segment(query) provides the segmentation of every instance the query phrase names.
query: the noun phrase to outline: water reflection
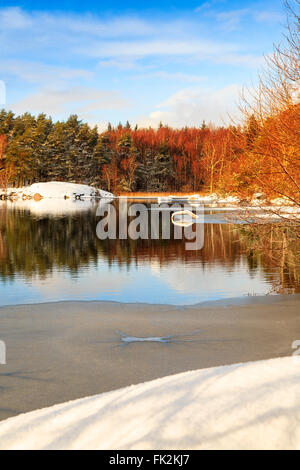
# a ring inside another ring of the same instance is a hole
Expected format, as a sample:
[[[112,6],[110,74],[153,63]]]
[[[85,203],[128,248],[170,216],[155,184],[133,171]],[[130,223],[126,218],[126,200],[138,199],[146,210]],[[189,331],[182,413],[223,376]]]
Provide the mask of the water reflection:
[[[96,214],[98,203],[87,201],[49,201],[22,201],[18,203],[2,202],[0,208],[0,304],[7,304],[75,299],[90,300],[100,299],[181,304],[220,298],[287,290],[293,292],[300,292],[299,270],[288,263],[293,248],[285,247],[285,261],[275,262],[267,252],[262,252],[257,246],[253,246],[253,239],[247,232],[248,228],[226,223],[226,213],[210,208],[205,220],[203,249],[196,251],[186,251],[184,239],[176,238],[175,227],[170,224],[170,213],[166,212],[171,237],[169,241],[162,238],[161,227],[155,228],[157,236],[150,239],[133,239],[99,240],[96,235],[96,228],[99,218]],[[126,232],[128,221],[125,228],[118,222],[124,220],[124,204],[114,202],[118,223],[117,231]],[[147,214],[151,233],[151,210]]]

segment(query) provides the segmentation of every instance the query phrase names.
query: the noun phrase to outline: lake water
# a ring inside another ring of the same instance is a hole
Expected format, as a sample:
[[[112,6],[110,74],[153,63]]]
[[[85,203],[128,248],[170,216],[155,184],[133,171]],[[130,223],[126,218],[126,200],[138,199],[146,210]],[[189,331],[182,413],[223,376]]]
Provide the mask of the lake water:
[[[130,239],[100,240],[95,233],[99,218],[96,213],[99,203],[87,201],[42,200],[38,201],[0,202],[0,305],[47,302],[63,300],[104,300],[182,305],[233,297],[274,293],[282,280],[282,273],[258,252],[249,251],[249,244],[244,232],[244,225],[236,225],[228,218],[234,214],[229,207],[208,205],[204,207],[204,243],[201,250],[186,250],[186,240],[174,239],[174,227],[171,223],[171,239],[165,240],[160,233],[159,239]],[[294,282],[290,272],[284,271],[284,287],[291,292],[299,292],[299,286]],[[124,201],[115,201],[113,205],[118,217],[124,209]],[[144,204],[150,218],[150,201],[139,201]],[[128,206],[138,201],[128,201]],[[168,216],[170,222],[170,210]]]

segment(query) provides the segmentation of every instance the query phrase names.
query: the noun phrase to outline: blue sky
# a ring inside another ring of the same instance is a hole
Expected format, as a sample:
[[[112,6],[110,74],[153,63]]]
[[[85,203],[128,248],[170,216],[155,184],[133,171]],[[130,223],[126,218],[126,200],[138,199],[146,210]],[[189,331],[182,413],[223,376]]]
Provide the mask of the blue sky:
[[[263,61],[263,55],[271,52],[273,43],[279,42],[284,31],[284,11],[281,0],[264,1],[250,0],[241,1],[215,0],[202,1],[156,0],[151,2],[151,9],[142,8],[140,3],[130,0],[125,2],[115,1],[112,6],[104,2],[87,0],[83,1],[0,1],[0,79],[6,84],[6,108],[18,113],[29,111],[35,114],[42,112],[52,115],[54,119],[64,119],[71,113],[76,113],[84,120],[101,128],[109,121],[114,124],[128,120],[133,124],[156,126],[161,121],[176,127],[187,125],[201,125],[203,120],[222,124],[227,118],[227,113],[234,113],[239,89],[243,85],[255,83],[257,72]]]

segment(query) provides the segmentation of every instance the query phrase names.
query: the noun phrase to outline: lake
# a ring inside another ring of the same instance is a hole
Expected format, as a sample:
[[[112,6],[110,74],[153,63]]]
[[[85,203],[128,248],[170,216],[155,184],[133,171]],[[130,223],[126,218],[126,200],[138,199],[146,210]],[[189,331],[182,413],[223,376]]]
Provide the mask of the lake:
[[[250,247],[249,237],[245,231],[245,225],[239,223],[232,208],[215,204],[204,206],[203,247],[198,250],[186,250],[186,240],[174,237],[174,227],[171,223],[170,239],[164,239],[159,231],[157,239],[126,239],[100,240],[96,234],[96,228],[100,219],[97,213],[99,202],[93,201],[49,200],[35,201],[0,201],[0,305],[48,302],[64,300],[103,300],[180,305],[185,305],[226,298],[267,294],[300,292],[298,278],[294,276],[293,270],[286,267],[280,270],[262,253]],[[113,207],[119,221],[119,213],[124,210],[124,200],[113,201]],[[144,207],[150,218],[151,208],[150,201],[143,200]],[[128,199],[128,206],[137,202]],[[167,209],[169,223],[171,213]]]

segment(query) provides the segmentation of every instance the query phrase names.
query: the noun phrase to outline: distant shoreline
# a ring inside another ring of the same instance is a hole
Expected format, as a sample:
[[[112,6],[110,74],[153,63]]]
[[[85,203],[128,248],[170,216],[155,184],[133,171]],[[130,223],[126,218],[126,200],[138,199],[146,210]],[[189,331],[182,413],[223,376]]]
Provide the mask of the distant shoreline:
[[[73,303],[84,304],[112,304],[142,306],[165,307],[169,307],[182,309],[187,308],[207,308],[216,306],[217,307],[228,307],[232,305],[236,306],[256,304],[268,304],[286,301],[291,301],[298,300],[300,303],[300,293],[290,293],[288,294],[276,294],[254,295],[246,295],[237,297],[233,297],[202,301],[190,304],[153,303],[147,302],[135,302],[129,301],[129,302],[114,300],[82,300],[74,299],[60,300],[41,302],[33,302],[18,304],[6,304],[0,305],[0,314],[2,309],[13,307],[20,307],[37,306],[52,305]]]

